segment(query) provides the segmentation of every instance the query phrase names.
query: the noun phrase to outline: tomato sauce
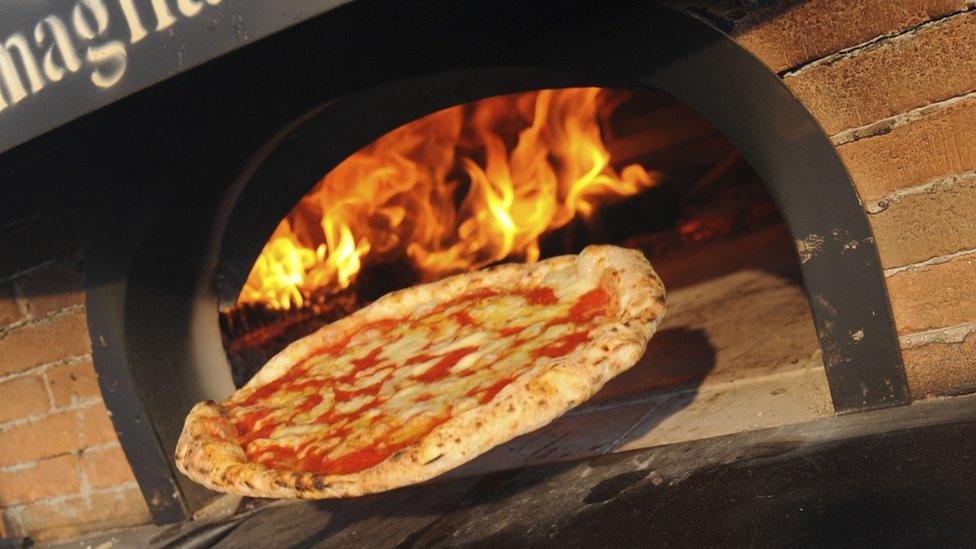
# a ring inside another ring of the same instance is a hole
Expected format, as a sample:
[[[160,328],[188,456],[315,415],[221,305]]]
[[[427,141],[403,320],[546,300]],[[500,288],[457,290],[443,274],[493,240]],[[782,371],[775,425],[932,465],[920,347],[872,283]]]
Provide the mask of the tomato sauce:
[[[470,326],[475,324],[474,320],[467,312],[463,311],[459,311],[452,314],[451,317],[454,320],[461,326]]]
[[[516,378],[512,377],[500,380],[487,387],[481,388],[476,388],[470,391],[466,396],[479,396],[479,404],[485,404],[491,401],[503,388],[512,382]]]
[[[306,359],[322,355],[337,355],[343,351],[351,338],[347,336],[339,340],[328,345],[323,346],[311,352]]]
[[[568,319],[572,322],[580,324],[588,322],[599,316],[606,314],[606,309],[609,302],[609,295],[607,291],[601,287],[589,291],[581,296],[569,311]]]
[[[424,417],[422,427],[412,432],[410,437],[404,437],[394,443],[393,436],[399,432],[395,429],[387,432],[372,444],[332,458],[328,457],[329,449],[319,449],[309,453],[298,462],[302,470],[307,471],[324,472],[330,474],[346,474],[360,471],[378,464],[394,453],[414,443],[425,436],[436,427],[448,420],[451,416],[449,408],[446,413],[440,415]],[[341,431],[336,435],[344,436],[347,432]],[[296,460],[294,452],[291,459]]]
[[[451,417],[449,410],[425,419],[420,429],[413,427],[409,436],[393,439],[399,429],[391,427],[364,446],[336,456],[332,450],[352,433],[358,420],[386,401],[379,394],[396,369],[434,361],[427,370],[413,377],[417,382],[430,383],[453,376],[460,378],[477,373],[476,367],[460,372],[450,372],[463,358],[479,350],[481,346],[467,346],[442,354],[420,353],[398,363],[383,357],[383,346],[373,348],[366,356],[348,361],[352,367],[340,377],[322,377],[321,364],[316,365],[319,378],[313,377],[307,359],[323,354],[338,355],[346,349],[351,337],[317,350],[277,379],[257,389],[237,405],[244,407],[265,403],[266,408],[244,412],[235,421],[242,446],[251,458],[270,467],[341,474],[357,472],[378,464],[397,451],[414,443]],[[579,296],[566,315],[552,320],[548,324],[575,324],[580,328],[531,351],[532,358],[558,358],[568,354],[590,339],[588,323],[606,313],[611,297],[601,287]],[[298,415],[310,412],[325,401],[322,392],[327,386],[337,404],[369,395],[372,399],[350,413],[339,413],[334,407],[314,418],[310,423],[328,426],[324,431],[292,448],[265,441],[260,444],[252,443],[269,437],[278,426],[295,424]],[[503,378],[469,390],[465,396],[476,398],[480,405],[486,404],[530,366],[530,362]],[[442,303],[432,309],[426,316],[440,314],[462,304],[476,307],[482,301],[502,294],[490,289],[479,289]],[[558,304],[554,290],[544,286],[528,290],[515,290],[507,295],[519,295],[530,305],[541,306]],[[296,407],[288,397],[284,399],[280,409],[288,410],[271,422],[268,418],[276,408],[269,403],[279,392],[307,394]],[[378,330],[385,333],[408,322],[408,319],[381,319],[364,325],[359,332]],[[388,370],[387,374],[368,387],[345,390],[339,386],[354,387],[357,376],[368,370],[376,370],[368,375]],[[465,309],[447,315],[458,325],[465,328],[480,325]],[[495,361],[504,360],[523,344],[532,342],[534,338],[515,340]],[[509,326],[498,330],[498,336],[507,337],[523,333],[525,326]],[[369,424],[388,423],[391,418],[381,413],[371,418]],[[434,395],[424,391],[413,402],[428,402]],[[412,325],[423,319],[413,319]]]
[[[360,333],[375,329],[383,332],[387,332],[396,327],[404,323],[405,319],[388,318],[380,319],[368,322],[360,328]]]
[[[241,439],[242,447],[246,447],[252,441],[269,437],[273,431],[279,426],[273,422],[270,422],[260,428],[249,432]]]
[[[286,469],[291,469],[298,465],[294,449],[278,445],[273,444],[271,445],[263,446],[258,454],[254,456],[249,455],[250,458],[269,466]]]
[[[235,425],[239,432],[250,432],[254,430],[256,423],[270,415],[271,410],[267,409],[259,409],[259,410],[248,412],[242,416],[236,421]]]
[[[353,383],[357,375],[361,372],[379,365],[382,361],[380,355],[383,351],[382,347],[376,347],[368,355],[362,358],[352,360],[353,369],[347,374],[336,379],[336,382],[348,384]]]
[[[504,337],[508,337],[509,336],[518,334],[524,331],[525,327],[508,327],[499,331],[499,334]]]
[[[555,342],[534,350],[532,356],[535,358],[543,357],[556,358],[565,356],[577,348],[581,344],[589,340],[589,330],[584,330],[571,333],[564,336]]]
[[[489,297],[497,296],[499,293],[488,288],[482,288],[477,290],[470,292],[441,303],[435,307],[429,312],[428,316],[440,313],[449,309],[456,305],[467,302],[484,300]]]
[[[528,303],[534,305],[552,305],[557,303],[558,299],[552,289],[546,286],[543,286],[521,293]]]
[[[296,364],[292,369],[273,381],[259,387],[240,404],[243,406],[250,406],[266,400],[279,391],[283,386],[300,378],[307,370]]]
[[[362,396],[377,396],[383,385],[383,380],[374,384],[364,388],[352,391],[346,391],[334,386],[332,390],[335,396],[336,402],[346,402]]]
[[[313,462],[306,465],[314,470],[332,474],[343,474],[355,472],[368,468],[381,462],[394,452],[374,447],[366,447],[346,454],[331,461],[324,459],[317,459],[318,463]]]
[[[478,346],[469,346],[454,350],[445,355],[436,363],[426,371],[415,378],[415,379],[426,382],[433,382],[448,376],[450,368],[457,364],[464,357],[480,349]]]
[[[310,412],[314,408],[322,403],[324,399],[321,394],[316,393],[309,396],[297,409],[299,413],[305,413]]]

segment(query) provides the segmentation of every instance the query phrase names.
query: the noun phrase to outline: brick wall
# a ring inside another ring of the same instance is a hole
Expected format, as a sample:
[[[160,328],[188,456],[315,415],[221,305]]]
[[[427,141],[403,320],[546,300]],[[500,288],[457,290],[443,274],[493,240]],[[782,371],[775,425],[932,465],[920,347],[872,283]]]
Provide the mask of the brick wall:
[[[910,388],[914,399],[976,391],[976,291],[976,109],[976,4],[970,0],[859,0],[811,0],[790,6],[786,3],[767,5],[760,10],[736,16],[736,39],[784,77],[784,82],[810,110],[833,139],[852,176],[875,233],[904,355]]]
[[[804,2],[741,2],[761,9],[736,9],[734,37],[774,69],[815,115],[836,144],[853,177],[874,230],[882,259],[914,398],[976,390],[976,176],[976,12],[970,0],[858,0],[808,0]],[[32,216],[0,222],[0,407],[0,534],[44,539],[148,522],[148,511],[118,443],[97,386],[86,328],[77,227],[59,217]]]
[[[148,510],[121,448],[101,396],[91,358],[84,303],[82,269],[75,231],[61,213],[55,218],[36,216],[0,224],[0,513],[0,536],[20,537],[28,535],[37,540],[75,536],[86,532],[149,522]]]

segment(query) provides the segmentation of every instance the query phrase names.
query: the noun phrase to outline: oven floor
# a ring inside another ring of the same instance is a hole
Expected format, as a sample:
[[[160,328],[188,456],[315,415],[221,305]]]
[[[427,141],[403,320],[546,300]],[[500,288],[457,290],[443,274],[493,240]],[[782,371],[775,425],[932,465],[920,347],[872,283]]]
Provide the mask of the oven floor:
[[[682,256],[670,256],[654,264],[668,287],[669,305],[666,318],[639,363],[609,383],[590,400],[544,428],[499,447],[449,474],[455,477],[575,459],[809,421],[832,415],[833,411],[810,311],[801,285],[791,239],[782,226],[772,226],[756,232],[703,247]]]
[[[976,396],[966,396],[883,410],[579,460],[434,482],[361,498],[313,502],[280,502],[222,519],[201,520],[167,528],[150,527],[77,542],[64,547],[122,546],[239,547],[299,547],[556,546],[560,547],[653,546],[837,545],[964,546],[976,544],[976,502],[971,489],[972,464],[976,451]]]

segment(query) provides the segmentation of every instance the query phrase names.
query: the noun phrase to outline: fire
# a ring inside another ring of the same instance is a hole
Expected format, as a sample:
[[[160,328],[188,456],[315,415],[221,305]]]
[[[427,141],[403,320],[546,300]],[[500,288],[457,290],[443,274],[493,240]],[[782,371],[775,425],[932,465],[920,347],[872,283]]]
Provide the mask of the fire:
[[[345,160],[323,178],[280,223],[253,267],[238,301],[245,303],[262,303],[275,308],[301,307],[315,295],[325,295],[351,286],[364,265],[392,260],[404,254],[425,282],[460,271],[473,270],[512,256],[533,262],[540,257],[539,239],[544,233],[564,226],[578,215],[588,220],[602,200],[632,195],[656,184],[657,176],[636,164],[615,170],[602,139],[598,113],[616,98],[598,88],[575,88],[496,97],[440,111],[395,129]]]

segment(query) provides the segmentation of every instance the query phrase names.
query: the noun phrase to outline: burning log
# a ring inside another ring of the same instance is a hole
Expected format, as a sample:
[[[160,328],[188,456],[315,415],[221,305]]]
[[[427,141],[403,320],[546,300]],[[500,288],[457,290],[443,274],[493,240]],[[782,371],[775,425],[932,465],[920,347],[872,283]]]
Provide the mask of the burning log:
[[[327,299],[322,298],[301,308],[289,309],[276,309],[263,304],[241,304],[220,313],[220,322],[224,344],[231,364],[232,376],[236,386],[242,386],[269,360],[292,342],[313,332],[323,326],[347,316],[368,303],[361,302],[355,291],[349,289],[332,295]]]

